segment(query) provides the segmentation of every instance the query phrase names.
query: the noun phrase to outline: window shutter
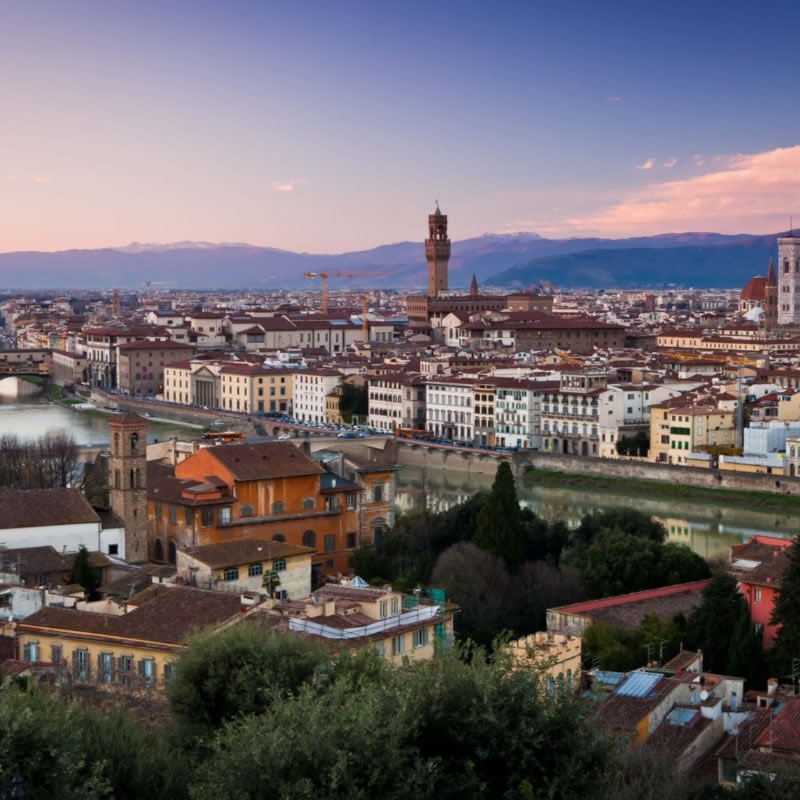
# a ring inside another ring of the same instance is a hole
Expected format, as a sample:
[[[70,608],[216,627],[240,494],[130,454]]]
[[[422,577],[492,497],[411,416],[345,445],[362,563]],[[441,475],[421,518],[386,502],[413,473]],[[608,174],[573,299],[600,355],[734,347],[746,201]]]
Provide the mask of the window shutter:
[[[144,659],[140,659],[138,662],[138,672],[139,676],[144,677],[145,673],[145,666]]]
[[[73,650],[72,655],[72,667],[73,677],[79,677],[79,654],[77,650]]]

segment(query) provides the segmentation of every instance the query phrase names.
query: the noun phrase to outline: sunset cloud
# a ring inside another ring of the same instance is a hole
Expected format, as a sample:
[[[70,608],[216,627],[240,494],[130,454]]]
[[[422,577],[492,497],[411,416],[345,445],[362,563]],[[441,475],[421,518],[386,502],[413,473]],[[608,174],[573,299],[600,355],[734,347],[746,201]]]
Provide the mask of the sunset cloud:
[[[635,165],[636,169],[645,170],[649,170],[656,166],[656,158],[649,158],[641,164]]]
[[[678,158],[673,156],[665,161],[662,165],[665,168],[672,169],[678,162]]]
[[[682,180],[652,183],[615,205],[590,217],[568,219],[567,224],[570,230],[619,236],[652,234],[661,232],[710,230],[723,233],[746,232],[771,232],[785,228],[788,217],[797,207],[800,196],[800,145],[751,154],[713,157],[717,170]]]
[[[293,192],[298,186],[307,184],[309,182],[305,179],[299,179],[297,180],[290,180],[285,182],[275,181],[272,182],[272,187],[275,192]]]

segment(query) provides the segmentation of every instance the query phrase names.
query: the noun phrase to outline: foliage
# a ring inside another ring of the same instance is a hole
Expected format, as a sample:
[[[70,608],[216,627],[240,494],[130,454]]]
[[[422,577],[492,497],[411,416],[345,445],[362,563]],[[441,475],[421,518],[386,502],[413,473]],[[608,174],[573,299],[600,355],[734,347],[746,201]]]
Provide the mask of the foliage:
[[[788,563],[781,577],[780,590],[776,598],[769,624],[780,626],[774,641],[773,650],[776,663],[784,675],[790,674],[792,659],[800,657],[800,536],[796,536],[787,551]]]
[[[456,651],[420,666],[390,671],[356,693],[335,680],[322,698],[307,686],[260,717],[241,718],[225,727],[214,740],[211,756],[201,764],[190,795],[194,798],[235,796],[241,798],[279,797],[288,800],[312,797],[383,798],[390,800],[412,797],[436,799],[525,796],[533,798],[600,797],[596,789],[605,776],[607,748],[582,721],[583,709],[566,693],[543,702],[537,674],[531,670],[508,671],[503,664],[487,660],[480,652],[472,652],[467,664]]]
[[[743,601],[743,606],[740,612],[731,640],[725,674],[745,677],[747,688],[764,688],[769,674],[762,636],[761,632],[756,630],[751,620],[747,605]]]
[[[619,439],[616,445],[616,449],[619,454],[623,455],[643,457],[647,455],[650,445],[649,436],[640,430],[634,437],[623,437]]]
[[[479,513],[472,541],[484,550],[503,559],[508,569],[516,572],[525,554],[525,539],[514,477],[509,463],[504,461],[498,466],[492,488]]]
[[[269,635],[256,627],[256,622],[234,626],[218,633],[198,635],[191,640],[191,645],[177,662],[175,674],[168,688],[168,698],[172,711],[178,718],[192,726],[217,726],[224,721],[242,715],[264,713],[276,698],[285,697],[312,679],[315,673],[326,661],[325,653],[302,640],[289,636]]]
[[[546,608],[581,600],[584,596],[579,573],[570,567],[559,569],[543,561],[525,562],[516,573],[510,573],[502,559],[489,553],[468,542],[461,542],[449,548],[438,559],[432,575],[432,582],[446,590],[449,598],[461,607],[455,618],[456,631],[461,638],[468,638],[488,646],[499,632],[508,630],[517,635],[524,635],[544,628]]]
[[[71,572],[67,580],[67,584],[75,584],[79,585],[84,589],[87,601],[94,601],[100,598],[97,591],[102,582],[102,570],[91,565],[89,552],[84,545],[80,545],[77,553],[74,558]]]
[[[342,393],[339,402],[339,410],[345,423],[351,423],[353,415],[357,415],[363,419],[368,415],[368,389],[345,381],[342,385]]]
[[[685,546],[672,543],[664,544],[648,538],[613,530],[602,532],[594,538],[583,559],[583,575],[587,594],[591,597],[603,597],[643,590],[706,578],[711,574],[708,564],[698,555]]]
[[[71,435],[65,431],[51,431],[36,439],[22,439],[12,432],[0,435],[0,486],[21,489],[42,489],[65,488],[77,485],[81,474],[81,467],[78,460],[79,450]]]

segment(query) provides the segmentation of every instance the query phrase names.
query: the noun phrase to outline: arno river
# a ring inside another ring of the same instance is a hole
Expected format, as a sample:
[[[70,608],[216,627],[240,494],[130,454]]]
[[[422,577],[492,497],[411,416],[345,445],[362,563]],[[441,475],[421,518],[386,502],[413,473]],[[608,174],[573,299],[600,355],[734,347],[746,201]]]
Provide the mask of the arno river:
[[[640,495],[539,487],[525,481],[519,488],[521,501],[545,519],[565,519],[572,527],[588,511],[607,508],[626,507],[644,511],[656,517],[666,526],[670,539],[688,544],[696,553],[708,558],[726,553],[731,545],[759,532],[790,537],[800,530],[800,516],[787,516],[720,505],[645,498]],[[13,432],[22,437],[37,437],[51,430],[68,429],[78,444],[93,446],[106,444],[109,440],[108,425],[109,414],[97,411],[78,411],[42,400],[0,401],[0,433]],[[423,507],[426,502],[430,509],[444,510],[464,500],[477,491],[491,487],[492,477],[453,471],[404,467],[398,471],[396,503],[400,512]],[[148,441],[162,440],[175,436],[186,439],[199,437],[199,429],[150,420]]]
[[[800,516],[785,516],[720,505],[645,498],[641,495],[540,487],[524,482],[518,486],[521,501],[545,519],[564,519],[570,527],[576,525],[584,514],[593,510],[624,507],[644,511],[659,519],[666,526],[669,540],[685,543],[703,557],[710,558],[727,553],[730,546],[758,533],[790,537],[800,530]],[[398,472],[397,509],[405,511],[422,508],[426,502],[431,510],[444,510],[466,499],[480,489],[490,489],[493,478],[489,476],[415,467],[404,467]]]
[[[14,433],[23,438],[36,438],[52,430],[64,429],[69,431],[77,444],[91,446],[101,445],[109,442],[108,422],[110,414],[98,411],[79,411],[43,400],[33,399],[20,400],[0,399],[0,434]],[[162,423],[151,420],[148,429],[148,441],[163,440],[173,436],[196,438],[200,432],[197,428],[179,426],[173,423]]]

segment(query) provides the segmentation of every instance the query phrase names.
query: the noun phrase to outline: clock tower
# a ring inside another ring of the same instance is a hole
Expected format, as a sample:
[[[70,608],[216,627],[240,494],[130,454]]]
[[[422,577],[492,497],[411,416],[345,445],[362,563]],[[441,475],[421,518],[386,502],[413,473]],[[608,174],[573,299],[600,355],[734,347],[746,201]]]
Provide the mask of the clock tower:
[[[428,297],[435,297],[448,290],[448,266],[451,250],[451,245],[448,235],[448,217],[441,213],[437,202],[435,213],[428,216],[429,236],[425,243],[425,254],[428,265]]]

